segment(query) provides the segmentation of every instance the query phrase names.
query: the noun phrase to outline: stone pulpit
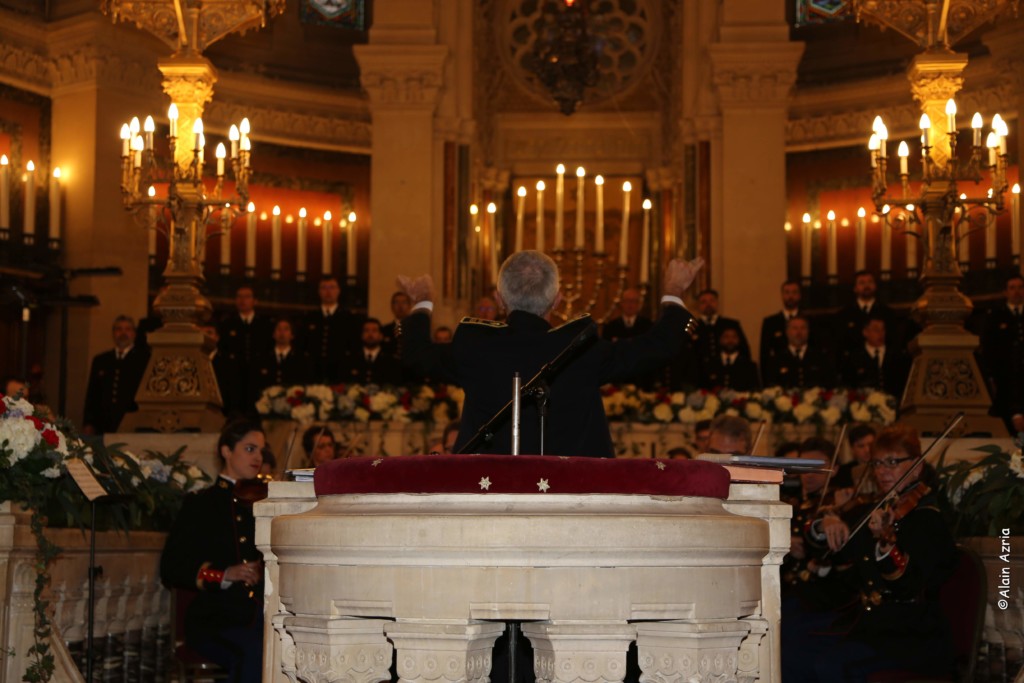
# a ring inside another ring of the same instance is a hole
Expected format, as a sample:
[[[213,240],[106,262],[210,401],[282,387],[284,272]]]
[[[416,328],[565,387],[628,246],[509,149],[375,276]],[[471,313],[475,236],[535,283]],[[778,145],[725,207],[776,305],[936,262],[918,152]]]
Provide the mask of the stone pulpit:
[[[272,484],[269,498],[257,505],[257,540],[267,560],[267,607],[264,681],[387,681],[393,657],[403,681],[486,681],[490,673],[492,648],[506,621],[519,620],[533,647],[537,681],[622,681],[628,648],[635,641],[643,674],[651,680],[714,681],[777,681],[778,552],[786,524],[772,495],[735,495],[730,503],[730,474],[725,468],[709,462],[518,456],[409,456],[338,460],[317,469],[313,493],[305,483]]]

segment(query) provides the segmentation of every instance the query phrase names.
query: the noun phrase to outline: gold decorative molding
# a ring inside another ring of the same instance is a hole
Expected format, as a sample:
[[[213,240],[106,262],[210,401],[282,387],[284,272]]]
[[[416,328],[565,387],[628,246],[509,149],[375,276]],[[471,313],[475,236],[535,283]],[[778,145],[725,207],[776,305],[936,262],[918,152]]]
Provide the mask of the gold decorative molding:
[[[234,102],[228,103],[215,99],[207,105],[204,122],[226,122],[240,120],[244,115],[249,118],[255,130],[259,131],[258,140],[305,147],[362,154],[370,154],[372,140],[372,126],[369,121],[340,118],[335,115],[281,109],[272,105],[260,106]]]
[[[854,0],[853,9],[858,21],[893,29],[925,49],[941,47],[950,48],[984,25],[1017,12],[1018,0],[916,0]]]
[[[931,122],[931,139],[932,145],[929,156],[938,166],[943,167],[950,160],[951,151],[945,106],[948,100],[955,97],[963,87],[964,78],[963,71],[967,67],[968,59],[966,55],[944,51],[929,51],[915,57],[907,73],[913,96]]]
[[[357,45],[354,49],[361,71],[361,83],[374,107],[434,110],[443,82],[443,69],[448,49],[442,45]]]

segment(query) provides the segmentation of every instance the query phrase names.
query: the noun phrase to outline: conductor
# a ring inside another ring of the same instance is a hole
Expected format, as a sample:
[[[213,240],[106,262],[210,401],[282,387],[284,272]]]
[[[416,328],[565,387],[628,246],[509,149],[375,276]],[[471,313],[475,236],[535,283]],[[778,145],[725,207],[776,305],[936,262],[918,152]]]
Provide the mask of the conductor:
[[[458,326],[451,344],[432,344],[430,334],[433,280],[427,274],[414,279],[400,276],[397,282],[413,304],[411,314],[403,321],[404,363],[418,373],[461,385],[466,395],[455,452],[511,399],[513,373],[518,371],[524,384],[586,329],[591,339],[549,381],[544,447],[548,455],[614,457],[614,453],[599,389],[601,385],[655,370],[669,361],[682,345],[690,315],[681,298],[704,262],[699,258],[690,262],[671,260],[665,272],[661,315],[652,329],[638,336],[613,342],[597,338],[596,324],[587,314],[552,328],[547,318],[560,301],[558,268],[553,260],[541,252],[529,250],[512,254],[501,267],[498,278],[498,303],[509,312],[506,323],[465,317]],[[539,408],[535,400],[523,399],[521,414],[521,453],[540,453]],[[498,426],[492,439],[481,448],[481,452],[507,454],[511,452],[511,419]]]

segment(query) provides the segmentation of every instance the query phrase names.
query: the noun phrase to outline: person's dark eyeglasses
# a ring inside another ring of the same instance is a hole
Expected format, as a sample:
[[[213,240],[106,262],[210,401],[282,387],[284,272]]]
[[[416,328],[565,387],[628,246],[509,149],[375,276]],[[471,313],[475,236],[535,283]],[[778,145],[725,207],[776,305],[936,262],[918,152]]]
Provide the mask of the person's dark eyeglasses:
[[[901,463],[915,459],[911,457],[904,457],[902,458],[893,458],[874,460],[871,463],[872,467],[876,469],[882,467],[890,469],[896,468]]]

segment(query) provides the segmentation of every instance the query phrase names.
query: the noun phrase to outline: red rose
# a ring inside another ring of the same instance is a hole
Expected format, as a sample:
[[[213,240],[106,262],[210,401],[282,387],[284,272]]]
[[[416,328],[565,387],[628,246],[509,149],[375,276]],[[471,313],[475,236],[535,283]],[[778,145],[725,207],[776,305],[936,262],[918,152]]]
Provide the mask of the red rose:
[[[35,427],[38,431],[42,431],[45,426],[44,422],[38,418],[34,416],[26,416],[25,420],[26,419],[32,422]]]
[[[59,443],[59,435],[52,429],[45,429],[42,433],[42,438],[49,446],[53,447],[57,447]]]
[[[286,400],[287,403],[293,407],[301,406],[302,402],[301,398],[297,396],[292,397],[288,397]]]
[[[0,394],[0,415],[1,415],[5,413],[7,409],[6,404],[3,399],[4,399],[4,395]]]

